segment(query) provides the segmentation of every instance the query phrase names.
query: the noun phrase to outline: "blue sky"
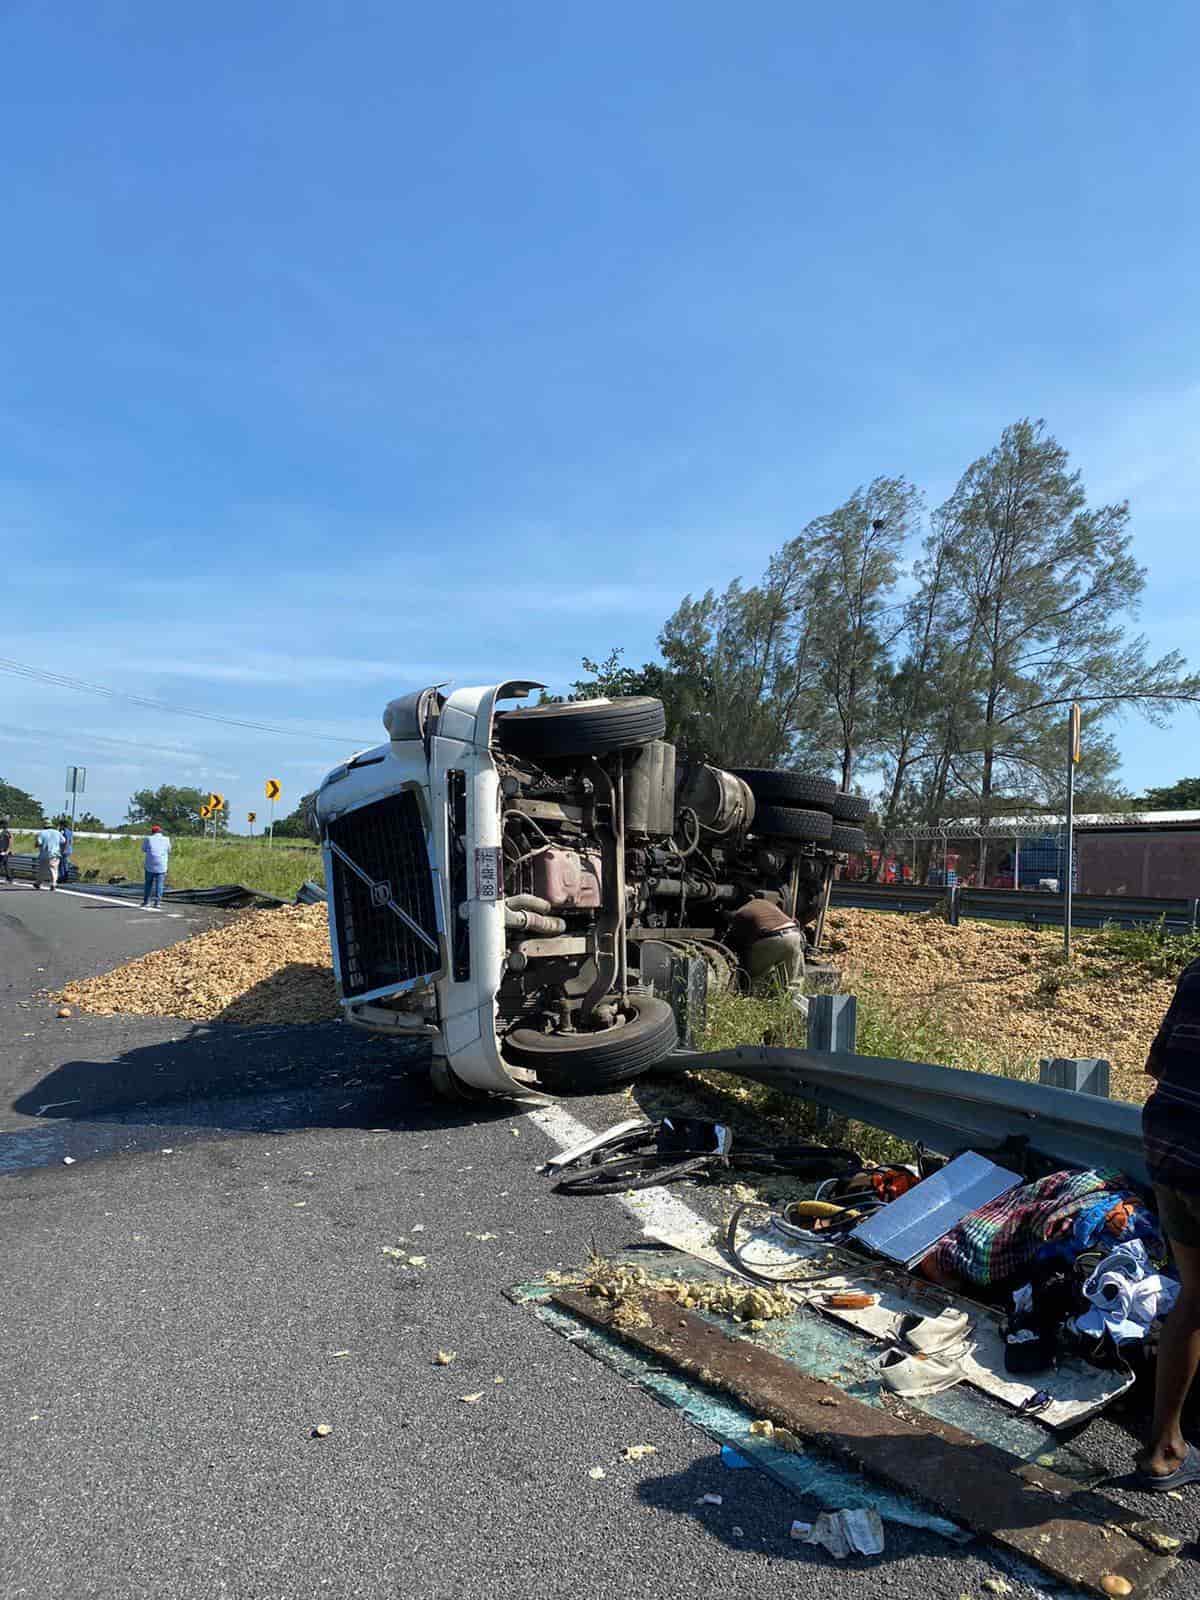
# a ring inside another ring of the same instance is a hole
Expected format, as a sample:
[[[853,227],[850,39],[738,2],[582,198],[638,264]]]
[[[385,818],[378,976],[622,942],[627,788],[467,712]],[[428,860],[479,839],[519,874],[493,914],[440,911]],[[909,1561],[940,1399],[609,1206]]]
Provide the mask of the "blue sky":
[[[89,766],[89,805],[116,821],[132,789],[169,780],[222,788],[239,818],[274,774],[292,803],[347,746],[375,741],[386,699],[423,681],[527,675],[565,684],[583,653],[651,656],[659,625],[685,592],[760,574],[770,551],[866,478],[904,472],[936,502],[1015,417],[1043,416],[1083,470],[1092,498],[1131,498],[1137,551],[1151,572],[1141,622],[1155,649],[1197,654],[1194,510],[1200,502],[1200,341],[1195,77],[1200,14],[1183,5],[862,5],[631,3],[175,5],[9,1],[0,28],[4,56],[5,244],[0,256],[0,521],[6,554],[0,654],[168,702],[274,723],[298,736],[257,735],[0,677],[0,774],[54,804],[65,761]],[[1119,732],[1131,788],[1196,771],[1192,718],[1163,733],[1130,721]]]

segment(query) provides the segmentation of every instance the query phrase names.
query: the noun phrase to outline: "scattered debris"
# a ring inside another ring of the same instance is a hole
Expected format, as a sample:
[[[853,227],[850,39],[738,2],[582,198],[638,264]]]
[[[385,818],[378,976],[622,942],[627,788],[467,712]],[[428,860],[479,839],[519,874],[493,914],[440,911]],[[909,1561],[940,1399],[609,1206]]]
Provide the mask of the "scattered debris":
[[[322,1423],[315,1426],[312,1432],[314,1437],[323,1438],[329,1436],[332,1432],[332,1426],[327,1423]]]
[[[734,1525],[731,1531],[733,1536],[739,1538],[744,1537],[744,1531],[740,1526]]]
[[[343,1349],[328,1353],[333,1358],[346,1358],[348,1357],[353,1353],[348,1349]]]
[[[1129,1580],[1118,1574],[1105,1574],[1101,1580],[1101,1586],[1108,1595],[1116,1597],[1124,1597],[1132,1594],[1133,1586]]]
[[[629,1461],[637,1461],[649,1456],[657,1454],[657,1447],[652,1444],[647,1443],[628,1446],[622,1452],[622,1459]]]
[[[63,1005],[58,1008],[56,1015],[60,1018],[70,1018],[73,1014],[71,1008],[65,1005]]]
[[[982,1588],[991,1594],[999,1596],[1007,1596],[1013,1592],[1012,1587],[1003,1577],[990,1577],[982,1581]]]
[[[423,1255],[408,1255],[406,1265],[417,1268],[424,1268],[427,1264],[427,1258]]]
[[[68,1155],[63,1157],[63,1164],[68,1165],[75,1164],[76,1158]]]
[[[493,1380],[494,1385],[504,1385],[506,1381],[505,1377],[501,1375],[496,1375]]]
[[[749,1325],[791,1316],[796,1310],[795,1302],[784,1292],[727,1279],[717,1282],[700,1282],[650,1274],[642,1269],[594,1256],[580,1286],[592,1297],[611,1301],[615,1309],[614,1320],[619,1327],[647,1326],[648,1319],[641,1305],[641,1296],[651,1292],[663,1295],[685,1308],[717,1312]]]
[[[1164,1530],[1153,1527],[1145,1527],[1138,1532],[1140,1541],[1159,1554],[1167,1555],[1174,1554],[1182,1547],[1182,1540],[1169,1534]]]
[[[839,908],[827,919],[831,945],[850,991],[861,976],[870,992],[895,1012],[927,1016],[934,1010],[943,1024],[966,1040],[987,1040],[992,1049],[1014,1061],[1053,1056],[1102,1056],[1112,1061],[1113,1096],[1143,1102],[1154,1083],[1142,1072],[1147,1052],[1173,994],[1174,980],[1152,978],[1139,964],[1106,951],[1102,937],[1082,931],[1076,941],[1075,982],[1048,994],[1045,979],[1060,976],[1059,942],[1029,928],[966,920],[955,928],[933,918]]]
[[[842,1560],[852,1553],[869,1556],[882,1555],[884,1547],[883,1525],[878,1513],[872,1509],[848,1509],[835,1512],[822,1512],[814,1524],[792,1522],[791,1537],[807,1543],[822,1545],[836,1560]]]
[[[474,1393],[460,1396],[459,1398],[462,1403],[471,1404],[475,1404],[482,1400],[485,1391],[479,1391]]]
[[[410,1231],[412,1233],[418,1233],[426,1231],[425,1224],[418,1223],[411,1226]]]
[[[706,1493],[696,1501],[697,1504],[719,1506],[723,1505],[723,1495],[712,1493]]]
[[[602,1467],[596,1466],[589,1469],[588,1476],[594,1480],[600,1480],[605,1479],[607,1475],[605,1471]]]
[[[485,1242],[494,1240],[500,1236],[492,1232],[484,1232],[480,1233],[468,1232],[465,1236],[481,1242]]]
[[[449,1366],[456,1358],[456,1352],[439,1349],[434,1358],[434,1365],[444,1367]]]
[[[337,1019],[341,1014],[333,979],[327,917],[324,904],[245,912],[215,928],[130,962],[100,976],[69,983],[56,998],[97,1015],[138,1014],[243,1024],[314,1023]]]
[[[381,1246],[382,1253],[390,1257],[398,1259],[406,1259],[406,1252],[396,1246]]]
[[[774,1423],[768,1419],[760,1419],[751,1423],[749,1431],[751,1435],[773,1438],[775,1432]]]

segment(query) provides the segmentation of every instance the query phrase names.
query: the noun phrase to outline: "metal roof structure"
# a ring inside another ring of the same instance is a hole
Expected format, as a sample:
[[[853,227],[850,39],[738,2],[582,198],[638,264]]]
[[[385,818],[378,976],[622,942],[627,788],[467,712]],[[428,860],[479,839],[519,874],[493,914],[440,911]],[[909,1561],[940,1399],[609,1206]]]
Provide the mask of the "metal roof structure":
[[[993,818],[982,826],[978,818],[947,819],[941,823],[913,828],[903,827],[896,829],[893,836],[897,842],[938,842],[958,840],[1007,840],[1043,837],[1065,832],[1066,819],[1064,814],[1028,814]],[[1200,826],[1200,811],[1143,811],[1139,812],[1080,814],[1075,817],[1075,829],[1138,828]]]

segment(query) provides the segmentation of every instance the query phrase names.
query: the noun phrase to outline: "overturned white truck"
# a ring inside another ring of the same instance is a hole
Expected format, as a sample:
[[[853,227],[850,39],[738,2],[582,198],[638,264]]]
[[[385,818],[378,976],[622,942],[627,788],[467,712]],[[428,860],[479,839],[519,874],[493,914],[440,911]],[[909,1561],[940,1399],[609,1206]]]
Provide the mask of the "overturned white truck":
[[[651,954],[682,947],[703,954],[727,981],[777,968],[792,982],[802,973],[807,928],[818,918],[837,859],[863,849],[867,803],[824,778],[773,770],[727,770],[677,758],[658,699],[636,697],[503,708],[542,685],[518,681],[444,694],[432,687],[393,700],[383,715],[389,740],[328,773],[314,800],[324,853],[333,962],[345,1015],[357,1025],[396,1036],[427,1036],[433,1048],[435,1085],[444,1093],[482,1092],[521,1097],[603,1090],[631,1080],[671,1052],[678,1036],[671,1006],[653,993]]]

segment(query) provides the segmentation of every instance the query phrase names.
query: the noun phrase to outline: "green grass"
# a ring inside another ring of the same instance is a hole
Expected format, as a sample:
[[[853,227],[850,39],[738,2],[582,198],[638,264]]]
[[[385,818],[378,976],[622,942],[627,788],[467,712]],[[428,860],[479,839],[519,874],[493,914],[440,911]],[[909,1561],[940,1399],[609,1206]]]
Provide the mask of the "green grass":
[[[1167,932],[1164,918],[1156,924],[1128,929],[1107,925],[1096,934],[1091,942],[1091,948],[1102,950],[1105,954],[1134,962],[1153,977],[1175,979],[1186,965],[1200,956],[1200,934],[1173,935]]]
[[[866,1158],[877,1161],[911,1160],[909,1144],[879,1129],[841,1119],[823,1127],[818,1108],[792,1096],[728,1074],[702,1072],[688,1075],[691,1088],[716,1115],[748,1117],[757,1133],[772,1133],[780,1139],[809,1139],[826,1143],[847,1142]],[[857,992],[857,1050],[860,1055],[931,1063],[1032,1079],[1035,1064],[959,1038],[940,1025],[934,1017],[902,1013],[861,987]],[[707,1050],[729,1049],[741,1044],[768,1044],[802,1049],[806,1042],[806,1020],[782,993],[759,996],[710,995],[707,1026],[702,1047]]]
[[[270,848],[262,839],[209,839],[185,837],[173,839],[167,888],[204,888],[236,882],[284,898],[292,898],[306,878],[323,883],[323,865],[320,851],[306,840],[279,840]],[[119,874],[129,881],[141,882],[144,870],[140,839],[98,840],[78,839],[73,859],[82,874],[95,869],[100,884]]]

